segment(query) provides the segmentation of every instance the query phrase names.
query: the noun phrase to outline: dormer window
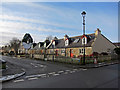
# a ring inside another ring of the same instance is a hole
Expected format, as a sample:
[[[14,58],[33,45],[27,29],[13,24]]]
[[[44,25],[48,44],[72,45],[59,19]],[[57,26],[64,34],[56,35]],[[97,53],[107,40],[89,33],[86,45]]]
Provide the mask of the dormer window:
[[[46,43],[44,43],[44,47],[46,47]]]
[[[40,44],[39,42],[39,49],[41,45]]]
[[[53,48],[55,48],[55,41],[53,41],[52,46],[53,44]]]
[[[82,44],[84,44],[82,45],[87,44],[87,38],[84,34],[81,39],[82,39]]]
[[[67,38],[65,41],[65,46],[68,46],[69,44],[69,40]]]
[[[31,47],[33,50],[33,43]]]

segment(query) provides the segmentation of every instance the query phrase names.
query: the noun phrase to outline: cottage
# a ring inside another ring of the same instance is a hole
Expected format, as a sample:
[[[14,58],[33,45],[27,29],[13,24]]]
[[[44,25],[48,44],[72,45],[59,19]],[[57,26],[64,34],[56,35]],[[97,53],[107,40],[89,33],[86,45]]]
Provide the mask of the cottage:
[[[18,50],[18,54],[24,54],[29,52],[27,51],[31,48],[32,44],[33,43],[29,43],[21,42],[21,43]]]
[[[95,32],[95,33],[83,35],[80,36],[70,37],[67,35],[65,35],[63,39],[60,39],[54,38],[47,47],[47,53],[55,53],[56,55],[60,55],[68,57],[79,57],[77,56],[83,55],[84,51],[83,46],[84,48],[84,43],[85,45],[85,55],[91,55],[94,53],[92,52],[103,53],[101,52],[112,53],[114,49],[115,47],[116,49],[116,46],[102,34],[101,33],[101,32],[98,28]],[[85,38],[85,42],[84,40]]]
[[[112,43],[118,48],[120,48],[120,42],[116,43]]]

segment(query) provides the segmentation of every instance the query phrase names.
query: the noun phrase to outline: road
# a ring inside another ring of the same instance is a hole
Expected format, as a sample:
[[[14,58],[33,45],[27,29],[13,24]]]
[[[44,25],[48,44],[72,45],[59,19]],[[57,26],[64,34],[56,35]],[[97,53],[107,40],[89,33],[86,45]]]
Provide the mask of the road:
[[[14,80],[8,82],[4,82],[2,85],[3,88],[118,88],[118,72],[120,69],[118,71],[118,64],[107,66],[102,67],[98,68],[87,69],[83,68],[78,68],[77,66],[73,65],[69,65],[61,63],[51,62],[37,60],[25,59],[21,59],[10,57],[4,57],[3,55],[3,59],[10,63],[12,63],[25,70],[26,72],[26,74],[25,75]]]

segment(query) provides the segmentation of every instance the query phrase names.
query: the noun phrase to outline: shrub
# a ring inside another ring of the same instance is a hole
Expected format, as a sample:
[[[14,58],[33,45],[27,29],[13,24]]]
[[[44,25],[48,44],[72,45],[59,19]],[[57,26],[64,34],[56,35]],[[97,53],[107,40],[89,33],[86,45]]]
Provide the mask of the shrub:
[[[108,55],[108,53],[104,52],[102,52],[101,55]]]
[[[120,48],[115,48],[114,50],[117,55],[120,55]]]

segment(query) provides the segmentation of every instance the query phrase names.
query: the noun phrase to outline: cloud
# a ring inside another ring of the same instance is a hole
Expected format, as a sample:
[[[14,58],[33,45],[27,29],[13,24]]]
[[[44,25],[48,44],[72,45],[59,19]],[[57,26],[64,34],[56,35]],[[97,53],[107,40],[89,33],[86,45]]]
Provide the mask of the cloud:
[[[6,21],[10,21],[19,22],[17,21],[25,23],[31,23],[44,25],[48,25],[58,27],[70,28],[74,28],[75,30],[75,26],[65,24],[59,23],[60,22],[55,23],[48,21],[40,20],[42,19],[39,20],[27,18],[18,16],[13,16],[15,15],[11,16],[13,15],[8,15],[2,14],[4,15],[0,15],[0,19]]]
[[[1,38],[0,42],[0,46],[1,46],[9,44],[10,40],[13,40],[11,39],[15,37],[18,38],[19,40],[23,40],[22,39],[25,34],[26,33],[17,33],[13,32],[15,33],[9,32],[0,32],[0,40]],[[30,33],[34,41],[37,43],[41,41],[44,41],[47,36],[48,35],[40,35],[32,34]]]
[[[39,27],[37,27],[31,24],[21,23],[23,22],[18,22],[4,21],[0,21],[0,31],[9,32],[9,31],[14,32],[16,31],[17,32],[21,30],[32,30],[36,31],[49,32],[63,33],[68,33],[72,31],[63,30],[65,31],[62,30],[56,29],[46,29],[45,26]]]
[[[34,33],[33,37],[35,37],[35,41],[39,42],[40,40],[44,40],[46,35],[48,35],[48,33],[53,33],[60,36],[66,33],[67,34],[75,35],[81,33],[82,31],[82,18],[80,15],[80,10],[81,12],[83,8],[82,8],[79,10],[69,7],[57,7],[53,5],[47,4],[49,5],[38,3],[25,3],[21,2],[23,3],[3,3],[7,6],[1,5],[4,7],[2,7],[4,12],[0,16],[0,20],[3,20],[1,21],[0,22],[0,34],[1,32],[10,33],[20,33],[19,38],[21,37],[20,35],[22,34],[23,36],[23,32],[21,31],[30,31],[35,33],[38,35],[37,37]],[[95,30],[98,26],[101,30],[102,28],[102,32],[109,32],[109,30],[114,30],[117,26],[116,21],[117,21],[115,16],[110,15],[106,15],[103,13],[99,13],[93,14],[93,10],[92,12],[88,11],[87,14],[88,15],[86,18],[86,26],[87,32],[89,29],[90,33]],[[8,35],[10,35],[14,36],[11,34],[6,34],[5,38],[9,40],[11,38],[6,38],[11,36]],[[40,38],[39,38],[39,34],[42,37]],[[17,5],[17,9],[13,9],[16,7]],[[23,10],[23,8],[24,8],[27,10]],[[45,35],[42,35],[43,33],[43,31]],[[10,9],[9,7],[10,4]],[[12,5],[12,9],[11,7]],[[22,8],[20,7],[24,7]],[[28,13],[27,11],[28,9]],[[41,33],[42,31],[42,34]]]

